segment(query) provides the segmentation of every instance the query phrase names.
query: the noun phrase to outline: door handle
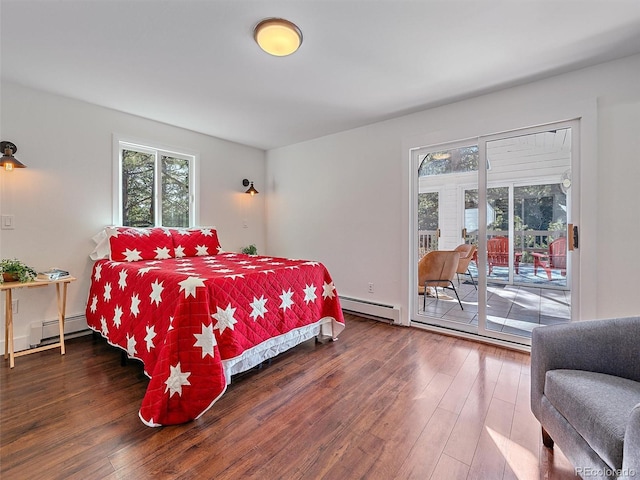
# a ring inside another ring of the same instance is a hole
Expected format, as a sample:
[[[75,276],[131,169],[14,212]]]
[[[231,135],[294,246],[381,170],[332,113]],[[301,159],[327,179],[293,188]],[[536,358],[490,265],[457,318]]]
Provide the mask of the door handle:
[[[567,233],[568,239],[568,250],[571,251],[579,247],[579,236],[578,227],[572,224],[568,224],[568,229]]]

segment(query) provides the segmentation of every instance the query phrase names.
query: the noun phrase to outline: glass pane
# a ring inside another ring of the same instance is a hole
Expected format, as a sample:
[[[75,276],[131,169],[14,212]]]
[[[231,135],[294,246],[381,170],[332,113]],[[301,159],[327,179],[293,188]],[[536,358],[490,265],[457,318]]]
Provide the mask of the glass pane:
[[[504,334],[529,337],[534,326],[568,322],[571,317],[570,293],[567,263],[567,246],[566,237],[571,158],[571,129],[567,128],[502,138],[487,143],[487,157],[491,162],[491,168],[488,172],[488,183],[497,186],[487,190],[487,308],[486,330]]]
[[[497,279],[503,281],[509,281],[510,270],[509,267],[509,242],[508,235],[510,218],[509,211],[509,187],[487,188],[487,230],[488,274],[490,279]]]
[[[189,161],[185,159],[175,158],[167,156],[162,156],[161,160],[162,176],[162,225],[169,227],[189,227]]]
[[[147,227],[154,225],[154,183],[155,179],[154,170],[154,155],[130,150],[122,150],[122,221],[124,226]]]
[[[522,253],[521,260],[522,266],[533,265],[532,279],[528,281],[540,284],[546,283],[558,286],[566,286],[566,240],[567,218],[567,201],[566,194],[559,184],[549,184],[514,187],[514,210],[515,232],[514,249]],[[525,266],[517,277],[515,281],[527,282],[526,274],[529,273]],[[550,248],[554,250],[552,256],[548,258]],[[553,268],[549,268],[548,261],[551,261]]]
[[[477,171],[478,167],[478,146],[470,146],[443,151],[428,153],[421,162],[419,169],[419,176],[426,176]]]
[[[478,294],[476,281],[477,273],[474,251],[477,240],[478,208],[477,177],[479,154],[478,145],[469,145],[443,150],[418,152],[418,216],[417,220],[418,234],[418,251],[417,322],[435,324],[469,331],[477,331]],[[451,265],[449,253],[456,249],[464,259],[457,264],[454,272],[443,274]],[[465,191],[464,223],[460,222],[463,212],[460,197],[464,187]],[[470,224],[475,226],[465,231]]]
[[[428,192],[426,193],[419,193],[418,198],[418,235],[419,257],[420,258],[430,251],[438,249],[438,235],[437,237],[438,223],[439,201],[438,192]]]

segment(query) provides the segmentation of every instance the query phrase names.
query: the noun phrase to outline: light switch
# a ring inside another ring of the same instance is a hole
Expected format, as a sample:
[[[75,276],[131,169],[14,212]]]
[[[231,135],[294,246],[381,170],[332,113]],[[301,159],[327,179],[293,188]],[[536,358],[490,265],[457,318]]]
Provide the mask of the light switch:
[[[1,229],[14,229],[14,215],[2,215],[1,218]]]

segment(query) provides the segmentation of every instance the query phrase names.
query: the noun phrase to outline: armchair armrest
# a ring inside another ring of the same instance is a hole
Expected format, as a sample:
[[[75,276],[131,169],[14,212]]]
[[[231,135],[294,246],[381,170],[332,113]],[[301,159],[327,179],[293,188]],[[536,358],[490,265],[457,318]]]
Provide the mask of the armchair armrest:
[[[625,431],[623,461],[623,470],[632,471],[640,473],[640,403],[633,408]]]
[[[549,254],[545,252],[531,252],[531,255],[537,259],[544,261],[549,259]]]
[[[534,328],[532,334],[531,367],[531,407],[534,414],[540,414],[540,402],[543,395],[546,371],[556,369],[565,369],[582,370],[602,373],[640,381],[640,350],[637,339],[640,338],[640,316],[615,319],[574,322],[569,324],[539,327]]]

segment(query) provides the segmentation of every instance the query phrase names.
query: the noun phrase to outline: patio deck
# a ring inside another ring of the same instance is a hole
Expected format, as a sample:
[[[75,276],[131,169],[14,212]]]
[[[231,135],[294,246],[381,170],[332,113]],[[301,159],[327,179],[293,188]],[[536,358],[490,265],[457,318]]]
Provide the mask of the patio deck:
[[[538,272],[538,276],[527,275],[527,268],[521,268],[518,278],[522,283],[513,285],[489,281],[487,295],[487,329],[530,338],[532,329],[539,325],[549,325],[569,322],[571,313],[570,291],[558,287],[566,283],[566,278],[554,274],[550,283],[544,271]],[[440,300],[427,295],[425,315],[454,322],[478,325],[478,294],[472,283],[461,276],[460,286],[454,281],[464,308],[462,311],[453,292],[449,290],[439,293]],[[422,296],[419,298],[419,313],[422,313]],[[499,276],[505,277],[506,268]]]

